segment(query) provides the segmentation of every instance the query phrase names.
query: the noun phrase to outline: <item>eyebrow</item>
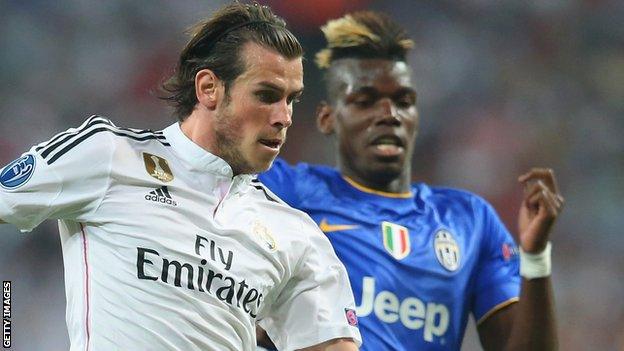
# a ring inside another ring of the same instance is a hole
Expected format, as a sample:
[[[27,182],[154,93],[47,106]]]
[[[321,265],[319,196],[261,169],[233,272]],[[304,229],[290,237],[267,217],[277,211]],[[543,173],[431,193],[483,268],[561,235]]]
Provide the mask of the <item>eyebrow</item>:
[[[265,81],[263,81],[256,84],[262,87],[277,91],[277,92],[281,93],[285,90],[283,88],[273,83]],[[290,94],[291,96],[294,95],[301,95],[303,92],[304,88],[302,85],[301,89],[297,90]]]
[[[380,95],[380,91],[376,88],[372,86],[362,86],[355,90],[350,94],[348,95],[357,94]],[[410,87],[400,87],[397,91],[390,94],[394,97],[399,96],[406,94],[412,94],[416,96],[417,96],[417,91],[414,89]]]

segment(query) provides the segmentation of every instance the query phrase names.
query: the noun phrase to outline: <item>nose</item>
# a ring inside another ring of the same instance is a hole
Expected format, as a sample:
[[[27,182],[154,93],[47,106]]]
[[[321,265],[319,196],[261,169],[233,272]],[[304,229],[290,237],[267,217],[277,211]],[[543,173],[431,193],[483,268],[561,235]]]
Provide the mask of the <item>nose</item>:
[[[379,108],[377,115],[376,124],[384,124],[394,126],[399,126],[401,123],[400,118],[399,120],[398,110],[394,102],[389,98],[383,98],[378,101]]]
[[[272,116],[271,125],[281,130],[282,129],[290,127],[292,124],[292,105],[287,103],[284,101],[277,106]]]

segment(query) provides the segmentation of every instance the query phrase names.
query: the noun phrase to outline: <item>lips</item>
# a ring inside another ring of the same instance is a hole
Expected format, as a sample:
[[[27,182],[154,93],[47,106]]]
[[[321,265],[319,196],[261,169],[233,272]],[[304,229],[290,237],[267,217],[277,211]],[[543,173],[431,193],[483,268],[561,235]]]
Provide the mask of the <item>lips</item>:
[[[398,136],[394,134],[388,134],[384,135],[381,135],[376,137],[371,141],[371,145],[380,146],[389,145],[391,146],[404,147],[404,141]]]
[[[371,141],[370,145],[373,151],[377,156],[386,158],[389,157],[397,157],[404,153],[405,149],[405,144],[404,140],[395,134],[383,134],[375,136]]]
[[[278,138],[273,138],[275,139],[259,139],[259,143],[260,143],[272,149],[276,149],[275,150],[279,149],[283,142],[283,140]]]

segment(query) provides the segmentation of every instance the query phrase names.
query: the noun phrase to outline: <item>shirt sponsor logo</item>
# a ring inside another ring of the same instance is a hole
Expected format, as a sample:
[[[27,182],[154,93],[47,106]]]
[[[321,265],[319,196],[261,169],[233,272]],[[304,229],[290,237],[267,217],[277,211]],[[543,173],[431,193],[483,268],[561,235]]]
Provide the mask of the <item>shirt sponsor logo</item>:
[[[149,201],[156,202],[172,206],[177,206],[177,203],[172,197],[168,190],[168,186],[163,186],[151,191],[145,196],[145,200]]]
[[[166,182],[171,182],[174,178],[173,174],[166,159],[161,157],[144,152],[143,157],[146,170],[149,175],[161,181]]]
[[[400,260],[406,257],[411,252],[411,247],[408,229],[403,226],[389,222],[383,221],[382,224],[382,229],[383,243],[385,248],[395,259]]]
[[[359,227],[358,225],[335,224],[330,224],[328,223],[326,218],[323,218],[319,224],[319,228],[320,228],[322,232],[326,233],[339,231],[343,231],[355,229]]]
[[[459,247],[452,234],[448,230],[440,229],[435,233],[434,246],[436,256],[440,264],[448,271],[455,271],[459,268],[461,255]]]
[[[408,329],[417,330],[422,329],[423,335],[423,339],[428,342],[433,342],[435,337],[443,338],[448,329],[450,318],[449,309],[443,304],[432,302],[426,302],[416,297],[410,297],[400,300],[393,292],[384,290],[376,294],[375,289],[375,278],[366,276],[363,279],[363,288],[361,296],[361,304],[356,307],[356,313],[361,319],[373,313],[379,320],[385,323],[399,323]]]
[[[184,288],[213,296],[232,307],[241,309],[251,317],[256,318],[262,304],[264,295],[261,289],[253,287],[243,279],[236,277],[231,270],[234,262],[234,255],[233,251],[225,249],[216,242],[200,235],[196,235],[194,250],[199,259],[194,263],[177,260],[163,255],[156,250],[137,246],[137,258],[136,263],[138,280],[157,281],[180,288]]]
[[[6,189],[11,190],[16,189],[28,182],[34,173],[36,163],[34,155],[27,154],[12,162],[5,167],[0,174],[0,186]]]

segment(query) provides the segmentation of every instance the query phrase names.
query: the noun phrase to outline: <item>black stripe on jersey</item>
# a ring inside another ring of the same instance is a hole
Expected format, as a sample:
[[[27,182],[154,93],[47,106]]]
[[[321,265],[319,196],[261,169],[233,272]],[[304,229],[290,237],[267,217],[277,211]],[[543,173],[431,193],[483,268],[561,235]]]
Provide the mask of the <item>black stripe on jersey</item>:
[[[72,128],[66,131],[60,133],[56,135],[52,138],[46,142],[42,143],[34,149],[38,152],[41,150],[51,145],[64,136],[75,135],[86,129],[96,123],[101,123],[112,124],[108,120],[96,115],[94,115],[89,118],[81,125],[77,128]]]
[[[262,190],[267,200],[274,202],[279,203],[279,201],[271,197],[268,193],[264,188],[263,186],[259,185],[252,185],[253,187],[257,189]]]
[[[167,142],[162,140],[166,140],[164,136],[154,135],[151,131],[149,135],[139,136],[128,134],[127,130],[120,130],[116,127],[112,127],[110,126],[96,128],[91,130],[87,133],[81,135],[71,143],[66,146],[57,153],[52,157],[46,161],[48,165],[50,165],[63,155],[79,144],[83,141],[95,134],[103,131],[112,133],[118,136],[124,137],[138,141],[155,140],[159,141],[162,145],[167,146],[171,145]]]
[[[163,192],[161,188],[157,188],[159,189],[156,189],[156,194],[159,196],[164,197],[164,196]]]
[[[161,134],[152,132],[151,130],[138,131],[127,128],[120,128],[116,126],[110,121],[104,118],[98,116],[94,116],[87,120],[87,123],[82,125],[76,131],[62,133],[53,138],[59,141],[53,144],[52,141],[40,147],[45,149],[41,153],[41,157],[46,158],[48,155],[75,136],[79,135],[95,125],[99,125],[106,126],[117,129],[119,131],[125,131],[126,133],[135,134],[138,136],[142,134],[149,134],[154,136],[159,139],[165,140],[165,136]],[[124,137],[124,134],[120,135]]]

